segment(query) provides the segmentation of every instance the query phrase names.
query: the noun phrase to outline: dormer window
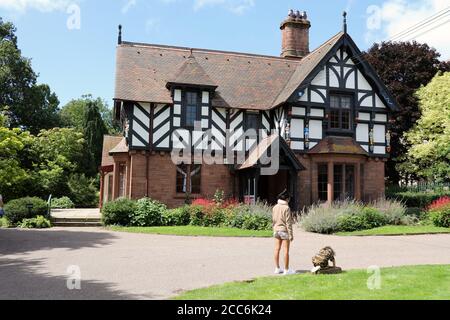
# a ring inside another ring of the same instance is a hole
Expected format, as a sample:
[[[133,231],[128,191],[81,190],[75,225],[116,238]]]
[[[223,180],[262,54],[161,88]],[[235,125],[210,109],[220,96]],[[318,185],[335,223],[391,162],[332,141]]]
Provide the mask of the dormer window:
[[[183,108],[183,126],[189,128],[194,128],[195,124],[195,122],[199,121],[200,109],[198,93],[199,92],[187,91],[186,90],[185,95],[184,104],[182,110]]]
[[[330,98],[330,114],[329,125],[330,129],[339,130],[351,130],[351,113],[352,97],[347,95],[343,95],[333,94]]]
[[[246,116],[246,130],[250,130],[252,129],[257,131],[258,129],[259,131],[259,114],[257,113],[252,113],[248,112]]]

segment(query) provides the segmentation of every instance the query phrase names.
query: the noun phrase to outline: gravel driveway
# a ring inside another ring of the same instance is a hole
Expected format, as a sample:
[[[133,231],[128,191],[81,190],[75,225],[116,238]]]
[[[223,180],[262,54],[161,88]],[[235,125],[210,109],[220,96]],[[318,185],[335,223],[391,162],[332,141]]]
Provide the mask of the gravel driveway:
[[[270,275],[273,270],[272,261],[273,239],[239,238],[213,238],[165,236],[108,232],[99,228],[54,228],[49,230],[26,230],[0,229],[0,299],[162,299],[170,297],[182,291],[237,280],[246,280],[254,277]],[[292,249],[292,266],[301,271],[310,270],[312,256],[323,246],[330,245],[337,251],[337,264],[345,269],[366,268],[372,265],[383,267],[389,266],[423,264],[450,264],[450,235],[431,235],[380,237],[342,237],[311,234],[297,230]],[[68,290],[66,285],[75,283],[69,276],[81,273],[81,290]]]

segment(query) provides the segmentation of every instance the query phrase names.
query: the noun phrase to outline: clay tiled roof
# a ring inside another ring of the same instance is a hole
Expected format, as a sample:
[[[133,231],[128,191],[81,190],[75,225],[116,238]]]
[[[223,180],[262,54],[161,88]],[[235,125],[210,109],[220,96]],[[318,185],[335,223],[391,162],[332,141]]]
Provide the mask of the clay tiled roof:
[[[109,152],[121,142],[124,138],[121,136],[113,136],[105,135],[104,137],[103,144],[102,159],[101,166],[103,167],[113,165],[114,163],[112,156],[110,156]]]
[[[204,86],[217,87],[217,86],[206,73],[202,67],[199,64],[192,54],[183,64],[180,69],[177,73],[173,81],[169,82],[175,84],[190,85],[195,85]]]
[[[346,137],[328,136],[319,142],[316,146],[311,149],[308,153],[313,154],[352,154],[369,155],[360,145],[356,143],[354,139],[350,137]]]
[[[117,49],[115,99],[137,101],[161,103],[172,103],[171,91],[167,89],[167,85],[172,83],[201,85],[217,87],[215,95],[212,102],[213,106],[264,110],[273,108],[286,101],[311,72],[342,37],[344,33],[340,32],[301,60],[250,54],[157,45],[123,42]]]
[[[260,56],[256,55],[198,49],[193,49],[192,53],[196,61],[206,74],[217,87],[215,96],[212,102],[213,106],[249,109],[269,109],[294,72],[299,62],[298,60],[290,60],[278,57]],[[161,103],[173,103],[170,91],[165,86],[174,79],[188,59],[191,49],[187,48],[123,43],[117,47],[117,57],[115,99]]]
[[[129,147],[128,146],[125,138],[123,137],[119,143],[113,148],[110,151],[109,149],[109,154],[111,155],[119,153],[126,153],[129,151]]]

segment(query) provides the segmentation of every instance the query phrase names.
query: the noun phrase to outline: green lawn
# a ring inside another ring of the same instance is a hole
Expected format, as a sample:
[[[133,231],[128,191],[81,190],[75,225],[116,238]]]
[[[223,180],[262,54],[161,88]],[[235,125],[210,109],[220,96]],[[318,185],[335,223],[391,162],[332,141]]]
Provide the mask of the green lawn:
[[[197,236],[220,237],[272,237],[272,231],[263,231],[245,230],[234,228],[225,228],[203,227],[191,226],[169,227],[121,227],[113,226],[108,228],[109,230],[123,232],[138,233],[155,234],[166,235],[189,236]]]
[[[450,233],[450,228],[443,228],[432,226],[425,225],[423,226],[385,226],[377,228],[366,230],[350,232],[344,232],[336,233],[336,235],[345,236],[363,236],[386,235],[404,235],[425,234],[446,233]]]
[[[364,270],[354,270],[335,275],[320,275],[304,274],[289,276],[275,276],[257,279],[252,282],[235,282],[203,289],[199,289],[186,292],[174,298],[181,300],[305,300],[404,300],[408,299],[419,300],[435,299],[444,300],[450,299],[450,265],[442,265],[440,266],[416,266],[381,269],[381,288],[377,290],[369,290],[367,284],[368,280],[373,274],[369,274]]]

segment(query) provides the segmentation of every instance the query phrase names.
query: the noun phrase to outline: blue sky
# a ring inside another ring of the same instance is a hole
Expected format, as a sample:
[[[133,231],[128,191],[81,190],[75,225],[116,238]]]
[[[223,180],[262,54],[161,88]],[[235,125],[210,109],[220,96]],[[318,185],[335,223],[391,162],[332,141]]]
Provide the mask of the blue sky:
[[[33,69],[40,74],[39,82],[48,83],[58,96],[63,104],[86,93],[103,98],[111,105],[114,88],[115,49],[117,42],[117,25],[122,23],[124,40],[131,41],[276,55],[280,54],[281,38],[279,26],[290,8],[307,11],[312,27],[310,33],[311,50],[316,47],[340,30],[342,25],[342,10],[349,10],[349,32],[362,50],[366,49],[375,41],[386,39],[441,10],[450,6],[450,0],[424,0],[420,1],[392,0],[357,1],[353,0],[314,1],[310,0],[156,0],[0,0],[0,15],[3,19],[14,22],[18,29],[19,45],[24,56],[32,58]],[[450,54],[447,50],[450,46],[449,36],[443,32],[449,25],[438,27],[416,39],[437,46],[447,60]]]

